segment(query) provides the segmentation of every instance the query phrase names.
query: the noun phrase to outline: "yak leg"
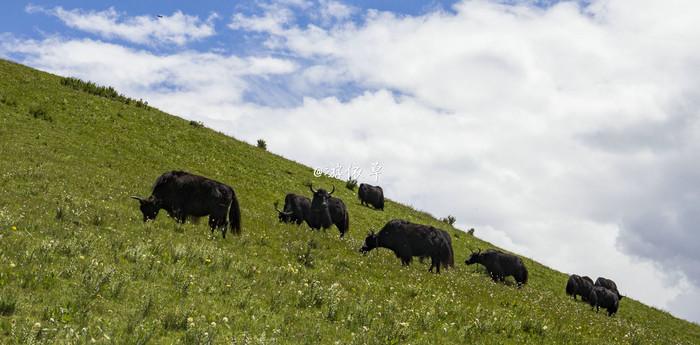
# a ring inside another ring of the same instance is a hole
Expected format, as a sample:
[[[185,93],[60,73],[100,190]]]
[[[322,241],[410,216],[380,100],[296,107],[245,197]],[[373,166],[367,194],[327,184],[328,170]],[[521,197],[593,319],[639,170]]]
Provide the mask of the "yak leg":
[[[429,270],[431,273],[434,266],[436,269],[436,273],[440,274],[440,262],[438,257],[432,256],[431,259],[431,266]]]
[[[218,222],[216,218],[215,218],[213,214],[209,216],[208,223],[210,227],[211,232],[213,233],[218,224],[217,224]]]
[[[186,212],[181,208],[175,208],[173,211],[174,217],[178,223],[183,224],[186,222]]]

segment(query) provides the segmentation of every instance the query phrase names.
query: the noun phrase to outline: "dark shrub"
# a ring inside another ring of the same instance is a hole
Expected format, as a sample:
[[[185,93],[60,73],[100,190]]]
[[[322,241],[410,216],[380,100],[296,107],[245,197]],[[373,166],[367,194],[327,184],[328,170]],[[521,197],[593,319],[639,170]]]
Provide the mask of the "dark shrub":
[[[53,122],[53,118],[48,114],[48,110],[43,106],[37,105],[31,105],[29,109],[29,114],[35,118],[50,122]]]
[[[446,218],[442,218],[441,221],[450,225],[453,226],[456,221],[456,218],[454,216],[450,215],[449,214]]]
[[[358,183],[359,182],[355,179],[349,179],[346,183],[346,188],[352,191],[355,189]]]

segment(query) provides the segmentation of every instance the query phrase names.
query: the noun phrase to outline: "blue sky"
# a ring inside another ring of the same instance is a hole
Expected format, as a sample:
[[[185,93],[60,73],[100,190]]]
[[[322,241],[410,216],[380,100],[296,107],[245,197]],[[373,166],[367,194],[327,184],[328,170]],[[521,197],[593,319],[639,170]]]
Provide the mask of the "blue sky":
[[[387,196],[439,216],[454,215],[460,228],[476,228],[480,237],[565,272],[614,278],[623,293],[692,321],[700,321],[700,235],[695,230],[700,218],[700,76],[700,26],[694,13],[700,12],[700,1],[682,0],[673,3],[633,0],[557,1],[463,1],[457,2],[288,0],[245,2],[205,1],[135,2],[54,1],[4,2],[0,14],[0,56],[53,73],[73,76],[103,84],[183,118],[195,120],[250,143],[264,137],[269,150],[318,169],[352,164],[368,172],[377,161],[384,167],[381,182]],[[367,174],[359,181],[374,182]]]
[[[258,6],[259,1],[189,1],[177,0],[164,2],[136,1],[127,0],[118,2],[108,1],[8,1],[3,3],[3,10],[0,14],[0,28],[4,31],[35,37],[39,35],[57,32],[73,35],[81,35],[80,31],[70,29],[65,27],[60,20],[40,15],[27,13],[26,9],[27,5],[35,5],[50,8],[60,6],[66,9],[79,9],[100,11],[114,6],[118,11],[127,13],[131,16],[146,15],[169,15],[176,11],[181,11],[190,15],[195,15],[204,19],[213,13],[217,13],[223,17],[215,25],[220,33],[215,37],[194,44],[192,48],[201,49],[224,49],[228,51],[238,51],[250,48],[246,43],[246,39],[239,33],[223,31],[229,17],[235,12],[250,15],[261,13],[262,9]],[[346,1],[345,4],[361,9],[373,9],[405,15],[418,15],[438,9],[450,11],[451,5],[457,1],[429,1],[407,0],[397,1],[382,0],[378,1]],[[315,21],[299,11],[297,21],[301,26]]]

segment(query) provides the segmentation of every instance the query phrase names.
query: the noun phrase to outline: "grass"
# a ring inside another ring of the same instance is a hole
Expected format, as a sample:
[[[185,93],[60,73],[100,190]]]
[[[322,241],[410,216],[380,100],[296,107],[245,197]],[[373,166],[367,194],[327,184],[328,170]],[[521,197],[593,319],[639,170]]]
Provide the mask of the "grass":
[[[205,128],[193,130],[190,122],[159,111],[61,84],[61,78],[0,59],[0,112],[1,159],[0,167],[0,344],[54,343],[221,344],[451,344],[458,343],[511,344],[700,344],[700,327],[626,297],[616,317],[610,318],[564,296],[565,275],[526,258],[531,280],[523,289],[491,282],[481,268],[461,264],[471,248],[492,246],[414,209],[389,200],[383,213],[363,208],[352,191],[341,187],[345,181],[314,177],[312,169]],[[155,222],[143,223],[132,194],[147,195],[156,176],[170,169],[183,169],[232,184],[241,202],[243,233],[223,240],[219,234],[211,235],[204,221],[179,225],[162,213]],[[375,230],[394,217],[441,227],[452,234],[457,267],[441,275],[427,274],[428,262],[403,268],[390,252],[379,250],[364,256],[357,252],[369,228]],[[341,241],[335,229],[315,233],[304,226],[279,224],[272,203],[289,192],[308,194],[305,183],[320,187],[336,186],[336,194],[347,204],[351,218],[349,234]],[[40,104],[53,121],[38,121],[29,113],[34,104]]]

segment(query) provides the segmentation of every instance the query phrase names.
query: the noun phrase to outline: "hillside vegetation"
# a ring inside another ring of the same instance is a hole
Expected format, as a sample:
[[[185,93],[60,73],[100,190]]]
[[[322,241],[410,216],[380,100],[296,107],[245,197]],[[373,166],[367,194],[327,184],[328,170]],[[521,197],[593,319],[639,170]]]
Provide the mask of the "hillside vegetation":
[[[110,97],[62,83],[61,78],[0,59],[0,344],[58,343],[141,344],[472,344],[700,344],[700,327],[628,298],[622,300],[618,314],[611,318],[565,296],[566,275],[525,258],[531,277],[525,288],[492,283],[482,268],[462,264],[471,249],[493,247],[426,214],[390,200],[383,213],[360,205],[355,194],[344,187],[344,181],[313,177],[312,169],[201,126],[121,97]],[[227,183],[236,190],[242,209],[242,235],[222,239],[219,233],[210,234],[206,220],[178,225],[162,211],[156,221],[143,224],[137,203],[129,195],[148,195],[155,177],[172,169],[182,169]],[[429,262],[403,267],[388,250],[376,250],[363,257],[358,251],[369,229],[378,230],[393,217],[433,225],[452,233],[457,267],[439,275],[427,273]],[[290,192],[308,195],[307,181],[318,187],[336,186],[336,194],[345,201],[350,213],[350,232],[342,241],[335,228],[315,233],[304,226],[279,224],[272,203]]]

